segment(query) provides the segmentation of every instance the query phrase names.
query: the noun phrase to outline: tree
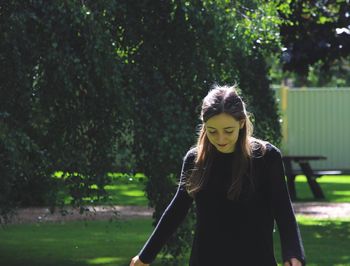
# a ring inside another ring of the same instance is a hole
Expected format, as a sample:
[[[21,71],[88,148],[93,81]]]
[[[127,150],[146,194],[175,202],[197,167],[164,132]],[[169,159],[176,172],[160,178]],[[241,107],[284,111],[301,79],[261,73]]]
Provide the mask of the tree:
[[[57,189],[60,184],[71,193],[78,205],[84,203],[83,198],[95,192],[103,195],[103,187],[108,181],[106,172],[116,166],[114,160],[118,151],[128,149],[119,144],[120,131],[126,128],[129,135],[124,139],[133,149],[134,168],[147,176],[147,193],[150,205],[155,207],[154,219],[156,223],[175,191],[183,156],[196,139],[200,101],[213,83],[228,84],[238,83],[251,112],[255,114],[256,135],[277,144],[281,137],[276,105],[267,75],[266,57],[278,50],[278,20],[275,2],[245,1],[126,1],[69,1],[46,4],[42,1],[34,0],[25,4],[15,1],[1,7],[0,30],[1,34],[0,58],[3,71],[0,76],[1,100],[0,121],[2,130],[0,134],[1,160],[6,161],[4,172],[6,188],[1,188],[12,202],[23,202],[23,194],[31,195],[28,183],[37,183],[38,175],[45,185],[37,192],[43,205],[49,198],[52,205],[57,204]],[[164,254],[170,254],[175,258],[183,254],[191,242],[193,222],[191,216],[164,249]],[[57,170],[63,171],[63,178],[54,179],[50,176]],[[20,199],[11,198],[11,191],[19,191]],[[26,160],[31,153],[36,154],[36,161]],[[91,190],[91,184],[98,184],[99,190]],[[19,167],[23,162],[28,162],[28,168]],[[119,162],[126,163],[125,156]],[[23,188],[13,184],[25,184]]]
[[[330,78],[330,70],[334,64],[343,58],[347,58],[350,54],[350,6],[347,0],[337,1],[329,1],[325,0],[311,1],[304,1],[294,0],[289,2],[289,8],[280,9],[280,14],[284,21],[280,29],[282,41],[285,48],[282,56],[283,62],[283,67],[285,71],[291,71],[297,73],[305,82],[309,72],[310,66],[314,66],[320,63],[321,67],[320,72],[323,79],[326,77]]]
[[[0,62],[1,66],[0,81],[0,155],[2,180],[0,206],[3,215],[9,210],[8,206],[22,205],[49,205],[54,206],[63,202],[58,193],[62,188],[68,190],[77,205],[83,204],[83,197],[89,196],[97,198],[104,196],[103,187],[108,181],[107,173],[113,166],[115,155],[116,130],[128,110],[123,101],[123,91],[121,84],[119,57],[115,51],[118,47],[118,40],[114,40],[118,31],[114,16],[117,11],[116,3],[107,1],[88,1],[84,3],[72,1],[46,3],[39,0],[25,2],[19,1],[9,1],[0,5]],[[54,171],[63,171],[62,179],[53,178]],[[97,184],[99,189],[92,189],[91,184]]]
[[[237,81],[250,105],[250,109],[255,115],[257,135],[276,143],[281,138],[276,106],[267,75],[268,71],[264,55],[277,50],[279,44],[275,40],[278,33],[278,18],[275,12],[275,7],[272,2],[258,6],[258,1],[237,1],[228,3],[227,1],[166,1],[158,2],[150,1],[134,2],[124,1],[125,14],[123,27],[125,31],[123,38],[123,47],[128,47],[126,59],[129,63],[123,70],[123,74],[130,98],[134,104],[134,137],[137,166],[148,178],[146,189],[150,205],[155,208],[154,219],[156,224],[175,191],[181,166],[181,160],[189,147],[194,144],[196,128],[199,123],[198,115],[200,101],[214,82],[232,84]],[[168,243],[163,252],[178,257],[187,250],[192,237],[193,220],[188,219],[177,233]]]

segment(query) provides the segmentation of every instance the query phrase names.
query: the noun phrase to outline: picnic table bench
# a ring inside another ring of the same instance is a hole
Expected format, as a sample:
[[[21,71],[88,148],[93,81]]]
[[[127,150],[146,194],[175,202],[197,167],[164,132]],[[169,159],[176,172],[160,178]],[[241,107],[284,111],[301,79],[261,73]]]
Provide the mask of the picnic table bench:
[[[313,194],[316,199],[324,199],[325,197],[321,187],[320,186],[317,181],[316,178],[322,175],[321,173],[317,173],[311,168],[310,161],[315,160],[323,160],[327,159],[327,157],[319,155],[308,156],[296,155],[289,155],[287,156],[283,156],[283,161],[285,169],[285,173],[287,177],[287,183],[291,199],[292,201],[296,200],[295,178],[297,174],[302,174],[306,176],[308,184]],[[293,161],[299,164],[301,170],[299,173],[292,168],[292,163]]]
[[[305,175],[307,179],[308,184],[312,192],[315,199],[324,199],[325,197],[322,189],[318,183],[316,178],[326,175],[343,175],[350,174],[350,170],[318,170],[312,169],[311,164],[310,166],[310,161],[317,160],[324,160],[328,158],[320,155],[307,156],[299,155],[289,155],[282,157],[285,169],[285,173],[287,177],[287,183],[290,195],[292,201],[296,200],[295,177],[300,174]],[[294,170],[292,167],[292,162],[297,162],[300,167],[300,170]]]

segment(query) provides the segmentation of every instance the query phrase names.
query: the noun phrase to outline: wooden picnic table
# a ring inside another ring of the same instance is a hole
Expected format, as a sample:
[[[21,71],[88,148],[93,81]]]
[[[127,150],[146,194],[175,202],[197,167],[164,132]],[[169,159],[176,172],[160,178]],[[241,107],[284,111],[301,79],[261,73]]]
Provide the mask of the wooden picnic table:
[[[297,162],[301,169],[301,174],[305,175],[307,179],[308,184],[313,194],[315,199],[324,199],[325,197],[321,187],[320,186],[317,181],[317,179],[320,175],[315,174],[315,173],[311,167],[310,161],[317,160],[323,160],[327,159],[327,157],[319,155],[306,156],[298,155],[290,155],[282,157],[284,164],[285,169],[285,173],[287,177],[287,182],[290,195],[292,201],[296,200],[297,198],[295,186],[295,178],[298,173],[292,167],[292,161]]]

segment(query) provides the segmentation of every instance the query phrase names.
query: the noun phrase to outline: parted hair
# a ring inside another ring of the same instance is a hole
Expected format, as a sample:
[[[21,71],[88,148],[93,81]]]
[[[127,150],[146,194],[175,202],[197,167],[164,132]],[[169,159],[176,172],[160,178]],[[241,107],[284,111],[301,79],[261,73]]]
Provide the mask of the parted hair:
[[[219,114],[224,113],[228,114],[238,121],[244,122],[244,126],[240,130],[233,157],[232,158],[232,176],[230,185],[227,191],[227,198],[233,200],[237,200],[240,196],[242,192],[244,182],[247,181],[248,189],[253,190],[254,186],[253,178],[250,172],[251,157],[253,150],[258,149],[265,151],[265,142],[256,138],[252,137],[253,131],[253,126],[249,118],[249,115],[246,110],[246,106],[242,99],[238,94],[236,85],[232,86],[224,86],[214,85],[213,87],[204,98],[202,102],[200,117],[202,122],[199,126],[198,138],[195,146],[197,151],[194,163],[194,167],[186,179],[186,188],[189,194],[194,197],[196,193],[203,189],[208,180],[214,154],[216,148],[211,144],[207,136],[205,125],[206,121],[212,117]]]

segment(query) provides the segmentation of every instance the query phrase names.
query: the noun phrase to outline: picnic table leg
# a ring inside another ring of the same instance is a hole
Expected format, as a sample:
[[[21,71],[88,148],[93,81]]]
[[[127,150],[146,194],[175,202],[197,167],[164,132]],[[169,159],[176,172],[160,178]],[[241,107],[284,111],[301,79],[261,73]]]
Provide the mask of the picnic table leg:
[[[323,193],[322,189],[316,180],[316,177],[315,177],[311,168],[311,167],[308,162],[299,162],[299,164],[301,168],[307,179],[307,181],[313,194],[316,199],[324,199],[325,197]]]
[[[284,161],[283,159],[285,169],[285,173],[287,177],[287,183],[288,189],[290,196],[291,200],[294,201],[295,201],[297,197],[296,194],[295,183],[295,179],[296,175],[293,172],[291,162],[290,160],[285,159]]]

